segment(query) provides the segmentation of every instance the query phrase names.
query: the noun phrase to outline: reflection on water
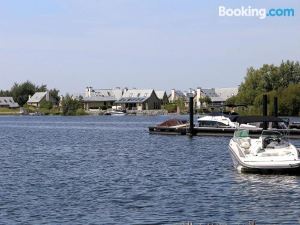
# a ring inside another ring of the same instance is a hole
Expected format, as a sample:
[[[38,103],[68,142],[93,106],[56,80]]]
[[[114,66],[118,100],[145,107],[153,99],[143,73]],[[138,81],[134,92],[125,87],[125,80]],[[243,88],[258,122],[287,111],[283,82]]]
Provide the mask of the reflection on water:
[[[163,121],[168,117],[144,117],[127,116],[123,117],[0,117],[0,224],[182,224],[186,222],[203,223],[245,224],[254,219],[258,224],[299,224],[300,177],[296,176],[241,174],[234,170],[227,147],[230,137],[198,137],[149,135],[146,127]],[[300,145],[300,140],[291,140],[296,144]]]
[[[237,183],[240,183],[241,185],[246,182],[248,185],[262,183],[264,185],[275,188],[295,189],[298,188],[298,180],[299,182],[298,176],[286,175],[269,175],[253,174],[237,173],[236,179]]]

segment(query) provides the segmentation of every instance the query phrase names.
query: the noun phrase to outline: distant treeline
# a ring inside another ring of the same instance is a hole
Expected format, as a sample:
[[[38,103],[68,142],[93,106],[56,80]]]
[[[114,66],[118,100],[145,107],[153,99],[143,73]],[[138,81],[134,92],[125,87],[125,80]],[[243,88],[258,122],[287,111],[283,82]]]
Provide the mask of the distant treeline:
[[[33,93],[39,92],[43,92],[47,91],[47,85],[42,85],[40,86],[36,85],[29,81],[25,81],[27,82],[19,83],[14,83],[10,90],[0,90],[0,97],[7,97],[5,96],[13,97],[14,101],[18,103],[21,107],[22,106],[28,101],[29,96],[31,96],[35,94]],[[58,102],[60,98],[59,97],[58,92],[59,94],[59,90],[55,89],[50,89],[52,90],[49,90],[50,95]]]
[[[257,69],[251,67],[247,70],[247,74],[244,80],[241,84],[237,95],[227,100],[227,104],[247,104],[249,107],[243,110],[242,113],[260,115],[262,111],[262,99],[264,94],[268,94],[268,101],[269,105],[268,110],[270,116],[273,112],[273,101],[275,96],[278,96],[279,110],[279,114],[287,116],[300,116],[300,66],[299,62],[287,61],[282,63],[278,66],[265,64],[261,68]]]
[[[59,96],[59,90],[53,89],[48,90],[46,85],[36,85],[29,81],[21,83],[16,83],[12,86],[10,90],[0,90],[0,97],[13,97],[14,101],[15,101],[22,107],[23,107],[29,111],[38,111],[44,114],[53,114],[58,115],[56,114],[69,115],[84,115],[85,113],[82,106],[81,102],[73,98],[68,94],[61,99]],[[31,107],[26,104],[29,98],[29,96],[33,96],[36,92],[44,92],[49,91],[50,96],[56,101],[54,105],[50,102],[45,101],[40,104],[39,108]],[[60,101],[61,100],[60,107],[57,106]]]

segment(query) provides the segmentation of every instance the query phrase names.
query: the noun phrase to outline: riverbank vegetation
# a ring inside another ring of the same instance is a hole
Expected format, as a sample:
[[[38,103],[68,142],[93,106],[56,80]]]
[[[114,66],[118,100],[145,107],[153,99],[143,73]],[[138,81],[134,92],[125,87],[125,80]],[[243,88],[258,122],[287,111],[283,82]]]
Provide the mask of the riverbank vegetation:
[[[70,116],[81,115],[86,115],[86,113],[82,107],[82,103],[78,100],[77,99],[73,99],[70,95],[67,94],[62,100],[61,105],[61,111],[62,115]]]
[[[168,111],[168,113],[183,113],[183,114],[187,112],[185,105],[185,102],[183,98],[179,98],[179,99],[172,103],[170,103],[163,105],[163,109],[164,109]]]
[[[273,112],[274,96],[278,97],[278,105],[279,115],[290,116],[300,116],[300,66],[299,62],[287,61],[282,63],[278,66],[265,64],[260,68],[256,69],[252,67],[248,69],[244,80],[241,84],[237,95],[232,97],[227,100],[226,104],[244,104],[249,107],[239,110],[239,113],[244,114],[261,115],[262,109],[262,99],[264,94],[267,94],[269,107],[268,108],[268,114],[272,116]]]
[[[2,108],[0,108],[0,115],[18,115],[20,110],[18,108],[16,109]]]

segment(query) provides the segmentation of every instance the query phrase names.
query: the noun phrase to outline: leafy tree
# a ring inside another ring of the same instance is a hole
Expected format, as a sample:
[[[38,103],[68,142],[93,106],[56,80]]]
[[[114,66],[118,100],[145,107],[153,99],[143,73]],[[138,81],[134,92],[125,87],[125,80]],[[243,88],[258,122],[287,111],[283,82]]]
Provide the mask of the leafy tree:
[[[280,114],[294,116],[299,116],[300,114],[300,83],[298,84],[292,84],[290,85],[285,89],[280,92],[279,105],[279,110]]]
[[[208,105],[210,105],[212,102],[211,98],[209,96],[205,96],[204,98],[204,102]]]
[[[0,90],[0,97],[6,97],[11,96],[11,92],[7,90]]]
[[[185,109],[185,103],[184,98],[180,98],[176,100],[175,103],[177,107],[178,109],[179,107],[180,112],[183,112]]]
[[[0,96],[12,96],[17,103],[21,106],[23,106],[28,100],[29,96],[33,96],[35,92],[43,92],[47,91],[47,85],[42,85],[40,86],[36,85],[29,81],[25,81],[27,82],[19,83],[14,83],[14,84],[10,90],[0,90]],[[59,94],[59,90],[58,90],[54,88],[54,89],[49,90],[49,94],[56,100],[56,103],[58,103],[60,99]]]
[[[77,113],[82,111],[78,109],[82,109],[82,105],[80,101],[77,100],[72,98],[71,96],[67,94],[63,99],[62,102],[62,114],[65,115],[77,115],[75,114]]]
[[[53,106],[52,102],[43,100],[40,104],[40,108],[47,109],[49,110],[53,108]]]
[[[199,99],[200,103],[201,108],[204,102],[205,102],[205,98],[204,97],[200,97]]]
[[[226,100],[225,104],[228,105],[234,105],[236,102],[236,98],[238,97],[234,96],[232,96]]]
[[[246,76],[244,80],[240,85],[238,94],[234,97],[229,99],[228,102],[231,101],[231,103],[252,105],[254,107],[249,107],[250,111],[248,112],[257,112],[261,111],[262,99],[263,94],[268,94],[269,98],[269,102],[272,106],[273,98],[275,96],[279,96],[279,103],[280,101],[279,109],[281,114],[288,115],[298,115],[299,111],[298,106],[300,101],[298,97],[299,93],[297,92],[297,88],[300,83],[300,66],[299,62],[294,62],[289,60],[281,63],[279,66],[265,64],[261,68],[257,69],[250,67],[247,71]]]
[[[56,104],[60,101],[59,90],[58,90],[54,88],[55,89],[50,89],[49,92],[50,96],[56,101]]]
[[[173,103],[169,103],[167,104],[166,104],[163,106],[165,110],[169,111],[167,112],[170,113],[176,113],[177,109],[177,104]]]
[[[16,83],[13,86],[10,91],[11,95],[17,103],[21,106],[23,106],[28,100],[29,95],[33,95],[36,92],[40,92],[45,91],[47,90],[46,85],[37,86],[32,83],[33,82],[27,81],[25,82],[20,84]]]

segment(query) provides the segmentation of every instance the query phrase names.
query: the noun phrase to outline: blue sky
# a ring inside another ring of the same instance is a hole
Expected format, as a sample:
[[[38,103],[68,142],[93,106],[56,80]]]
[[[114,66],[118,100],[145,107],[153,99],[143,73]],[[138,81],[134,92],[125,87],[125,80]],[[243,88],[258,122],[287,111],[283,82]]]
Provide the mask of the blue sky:
[[[271,1],[210,1],[188,0],[28,0],[0,0],[0,89],[9,89],[14,82],[29,80],[37,84],[47,84],[49,88],[58,88],[63,93],[82,93],[87,85],[97,88],[124,87],[151,88],[168,90],[174,88],[185,90],[191,87],[233,87],[239,85],[246,73],[246,69],[251,66],[258,67],[266,63],[278,64],[283,60],[300,60],[300,4],[299,0]],[[218,17],[218,8],[221,5],[232,7],[250,6],[260,8],[286,7],[295,9],[295,17],[268,18],[264,20],[252,17]]]

